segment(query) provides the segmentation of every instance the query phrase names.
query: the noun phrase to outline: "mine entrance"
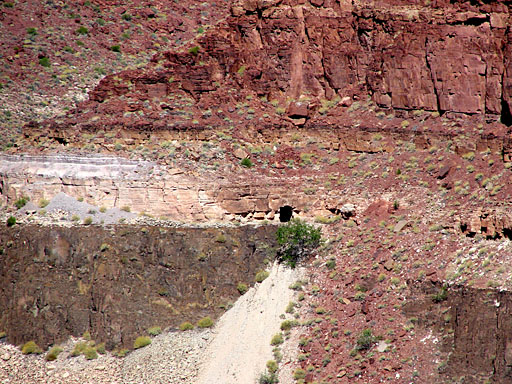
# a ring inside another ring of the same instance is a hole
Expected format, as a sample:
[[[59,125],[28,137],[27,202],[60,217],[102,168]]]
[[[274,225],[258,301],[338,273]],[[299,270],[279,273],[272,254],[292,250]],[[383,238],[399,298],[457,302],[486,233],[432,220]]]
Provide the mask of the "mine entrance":
[[[286,205],[281,207],[280,208],[280,213],[279,211],[280,218],[280,222],[289,222],[292,217],[293,213],[293,208],[290,206]]]

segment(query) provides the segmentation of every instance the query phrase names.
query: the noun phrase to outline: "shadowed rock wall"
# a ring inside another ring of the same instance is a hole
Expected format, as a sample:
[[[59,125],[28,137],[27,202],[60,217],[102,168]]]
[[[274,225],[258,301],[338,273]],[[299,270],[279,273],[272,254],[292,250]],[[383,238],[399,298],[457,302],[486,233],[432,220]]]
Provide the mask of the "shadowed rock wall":
[[[412,294],[405,307],[405,312],[418,318],[419,324],[434,330],[434,335],[439,338],[442,354],[439,358],[438,370],[442,378],[441,382],[450,382],[454,379],[460,380],[463,376],[465,383],[478,383],[487,382],[506,383],[512,381],[512,297],[510,293],[505,291],[500,292],[492,289],[484,290],[458,286],[448,287],[446,297],[438,302],[434,302],[433,295],[439,294],[441,288],[439,284],[412,285]]]
[[[256,272],[262,267],[264,259],[272,256],[275,228],[271,226],[226,228],[219,229],[139,227],[132,226],[72,228],[58,227],[18,226],[0,229],[0,329],[7,331],[9,342],[17,344],[34,339],[43,346],[63,340],[72,335],[79,336],[88,329],[95,340],[107,342],[109,348],[119,345],[131,346],[135,338],[151,326],[176,326],[185,321],[194,322],[201,317],[208,315],[215,317],[231,302],[239,296],[236,285],[240,282],[252,283]]]

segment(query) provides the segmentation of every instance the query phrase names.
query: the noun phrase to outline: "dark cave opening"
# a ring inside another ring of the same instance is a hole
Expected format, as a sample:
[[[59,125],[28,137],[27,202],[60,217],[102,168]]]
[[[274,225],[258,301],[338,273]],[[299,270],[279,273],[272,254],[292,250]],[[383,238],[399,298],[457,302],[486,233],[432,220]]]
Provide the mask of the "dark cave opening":
[[[279,213],[280,217],[279,216],[280,222],[289,222],[291,219],[293,215],[293,208],[290,206],[287,205],[280,207]]]

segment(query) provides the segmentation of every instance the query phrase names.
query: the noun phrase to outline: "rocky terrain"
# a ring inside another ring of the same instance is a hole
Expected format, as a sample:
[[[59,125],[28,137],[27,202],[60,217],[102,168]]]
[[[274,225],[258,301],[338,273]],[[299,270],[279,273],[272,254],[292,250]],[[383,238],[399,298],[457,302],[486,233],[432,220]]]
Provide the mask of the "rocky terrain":
[[[507,1],[448,1],[242,0],[234,2],[123,2],[91,0],[77,3],[2,1],[0,17],[1,97],[0,218],[11,223],[0,231],[0,336],[0,379],[5,383],[36,382],[47,376],[58,382],[255,382],[277,366],[280,383],[505,383],[511,380],[512,340],[510,336],[512,145],[512,53],[511,4]],[[323,245],[301,263],[302,273],[282,268],[252,289],[256,274],[276,256],[275,229],[292,218],[300,218],[322,229]],[[92,360],[68,356],[86,330],[97,343],[105,342],[106,354]],[[55,362],[45,362],[43,356],[23,355],[17,346],[34,339],[44,348],[60,343],[64,350]],[[120,358],[122,348],[133,349],[134,339],[156,325],[165,330],[148,345]],[[183,321],[195,322],[207,315],[219,320],[212,330],[176,331]]]

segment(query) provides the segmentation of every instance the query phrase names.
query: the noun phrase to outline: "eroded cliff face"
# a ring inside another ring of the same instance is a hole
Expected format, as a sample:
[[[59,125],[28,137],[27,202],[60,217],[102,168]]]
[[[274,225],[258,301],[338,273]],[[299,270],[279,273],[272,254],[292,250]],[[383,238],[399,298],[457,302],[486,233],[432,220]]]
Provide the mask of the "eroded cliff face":
[[[512,345],[510,320],[512,307],[512,298],[509,292],[498,292],[494,290],[476,289],[460,286],[454,286],[447,288],[444,296],[440,296],[441,286],[437,284],[411,284],[411,293],[404,312],[410,316],[417,316],[420,327],[426,327],[432,330],[434,336],[439,338],[440,353],[438,362],[439,382],[445,382],[455,378],[464,378],[464,382],[473,383],[480,383],[491,378],[495,382],[502,383],[509,382],[512,378]]]
[[[188,50],[163,52],[155,55],[151,64],[142,69],[127,71],[105,77],[75,112],[59,122],[46,122],[43,128],[62,132],[73,127],[88,131],[128,128],[133,131],[184,130],[192,132],[209,127],[227,126],[235,122],[247,127],[287,126],[291,124],[313,126],[323,120],[327,100],[341,100],[340,106],[349,106],[354,100],[370,98],[381,108],[400,110],[425,110],[452,115],[462,114],[487,116],[488,122],[500,120],[506,124],[511,124],[512,84],[512,35],[509,27],[510,5],[507,1],[488,3],[473,2],[347,1],[320,0],[268,1],[243,0],[232,6],[230,16],[196,40]],[[248,113],[260,118],[252,122],[254,116],[232,116],[235,103],[245,100],[257,110]],[[37,131],[35,125],[26,128],[27,135]],[[335,125],[344,125],[339,118]],[[287,118],[280,117],[286,111]]]
[[[216,317],[239,296],[237,283],[253,284],[255,274],[263,265],[263,260],[272,256],[272,248],[275,244],[274,226],[213,229],[129,226],[73,228],[31,225],[0,230],[0,246],[2,262],[0,266],[0,328],[7,332],[9,342],[17,344],[34,339],[43,346],[65,340],[70,335],[78,336],[89,329],[94,339],[105,341],[109,348],[120,345],[131,347],[134,339],[152,326],[176,326],[185,321],[193,322],[206,315]]]

